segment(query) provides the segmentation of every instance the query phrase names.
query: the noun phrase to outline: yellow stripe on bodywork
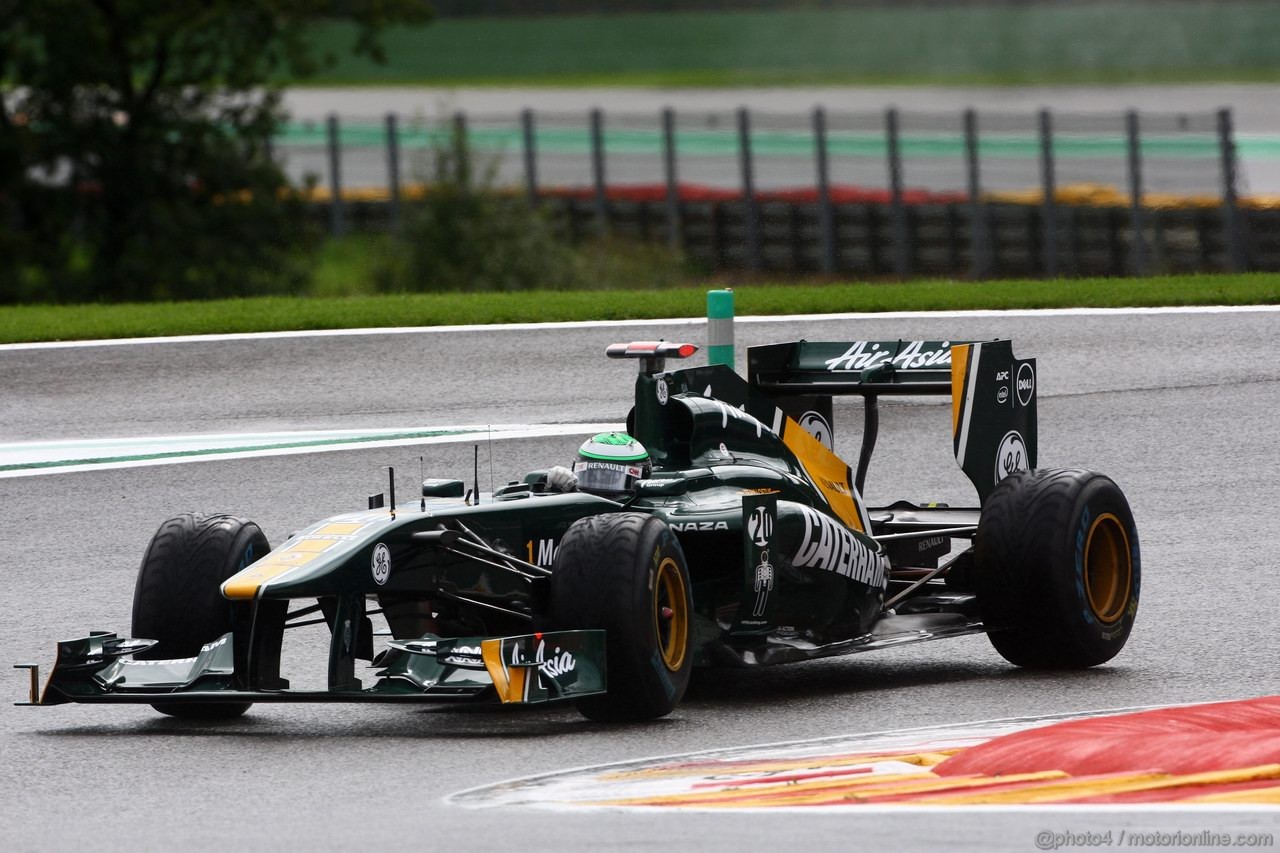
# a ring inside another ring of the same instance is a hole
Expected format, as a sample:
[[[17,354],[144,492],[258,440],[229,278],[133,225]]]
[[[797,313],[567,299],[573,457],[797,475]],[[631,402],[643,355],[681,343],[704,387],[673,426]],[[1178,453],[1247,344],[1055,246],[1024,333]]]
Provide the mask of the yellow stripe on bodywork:
[[[342,544],[342,540],[301,538],[271,553],[230,578],[223,584],[222,591],[225,598],[236,600],[254,598],[264,584],[295,568],[307,564],[335,546]]]
[[[849,527],[860,532],[866,532],[859,500],[853,487],[849,466],[789,416],[783,429],[783,442],[792,451],[828,502],[835,514]]]
[[[951,386],[953,413],[953,440],[958,434],[961,420],[962,406],[964,398],[965,381],[972,345],[956,345],[951,348]]]
[[[321,536],[341,536],[352,535],[361,528],[365,526],[367,522],[332,522],[319,529],[314,531],[308,535]]]
[[[502,656],[502,639],[496,638],[481,641],[481,655],[487,671],[494,684],[495,688],[502,703],[521,703],[527,700],[526,690],[530,667],[508,667]]]

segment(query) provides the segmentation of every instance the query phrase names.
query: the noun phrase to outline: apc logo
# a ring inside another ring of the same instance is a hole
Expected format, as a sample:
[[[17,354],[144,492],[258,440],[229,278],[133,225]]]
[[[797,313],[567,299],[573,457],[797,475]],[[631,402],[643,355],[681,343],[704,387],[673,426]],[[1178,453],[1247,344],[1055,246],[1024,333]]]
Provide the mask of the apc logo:
[[[1023,437],[1016,431],[1010,431],[1003,438],[996,453],[995,470],[995,482],[997,483],[1015,471],[1027,469],[1028,465],[1028,454]]]
[[[764,548],[768,546],[773,530],[773,519],[766,507],[760,506],[754,510],[748,521],[748,534],[752,542],[758,547]]]
[[[1030,404],[1033,397],[1035,388],[1035,375],[1034,370],[1029,363],[1022,363],[1017,371],[1016,390],[1019,403],[1024,407]]]

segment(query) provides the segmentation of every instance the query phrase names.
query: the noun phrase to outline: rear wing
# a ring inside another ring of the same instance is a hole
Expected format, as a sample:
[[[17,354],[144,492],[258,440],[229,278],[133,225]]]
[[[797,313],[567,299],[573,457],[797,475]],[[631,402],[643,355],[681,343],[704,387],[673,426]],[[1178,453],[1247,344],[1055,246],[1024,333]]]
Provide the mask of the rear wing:
[[[879,396],[951,396],[953,447],[958,464],[975,486],[982,503],[1002,478],[1015,470],[1035,467],[1037,455],[1035,359],[1015,359],[1010,341],[897,341],[816,342],[802,341],[751,347],[748,351],[748,384],[768,395],[787,414],[829,448],[834,450],[833,396],[858,395],[864,398],[864,432],[855,480],[857,489],[862,492],[879,429],[878,404]]]

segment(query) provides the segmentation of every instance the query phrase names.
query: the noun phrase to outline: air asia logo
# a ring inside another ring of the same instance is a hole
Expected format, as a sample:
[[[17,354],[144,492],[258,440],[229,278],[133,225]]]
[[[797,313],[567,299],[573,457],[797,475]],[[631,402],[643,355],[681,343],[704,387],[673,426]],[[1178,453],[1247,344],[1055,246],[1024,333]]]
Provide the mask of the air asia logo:
[[[810,410],[804,413],[798,421],[799,425],[825,446],[829,449],[833,449],[833,431],[829,422],[819,412]]]
[[[388,581],[391,564],[391,560],[388,547],[382,543],[378,543],[373,550],[371,561],[371,569],[373,578],[378,585],[383,585]]]
[[[1028,406],[1034,394],[1035,384],[1035,377],[1034,370],[1029,363],[1022,363],[1018,369],[1016,386],[1017,396],[1020,403],[1023,407]]]
[[[801,506],[805,522],[805,532],[803,540],[792,561],[795,566],[816,568],[831,571],[856,581],[876,587],[884,587],[887,576],[887,569],[883,557],[864,545],[849,531],[830,518],[810,508]]]
[[[929,367],[951,367],[951,346],[949,341],[940,342],[937,349],[925,349],[926,341],[913,341],[895,355],[891,349],[881,349],[882,344],[860,341],[852,344],[844,354],[825,362],[829,371],[859,371],[881,366],[887,363],[902,369],[915,369]]]
[[[535,653],[534,663],[542,674],[552,678],[558,678],[576,669],[576,658],[570,653],[556,647],[549,657],[546,656],[545,641],[541,639]],[[523,659],[518,645],[513,645],[509,662],[513,665],[529,665]]]
[[[659,378],[656,383],[656,391],[657,399],[660,405],[666,405],[668,401],[668,387],[665,379]]]
[[[774,585],[774,567],[769,561],[769,552],[766,550],[761,553],[761,560],[755,569],[754,588],[757,595],[752,615],[758,618],[764,615],[769,595]]]
[[[995,468],[995,482],[999,482],[1014,471],[1027,469],[1029,460],[1026,447],[1022,436],[1016,431],[1010,431],[1003,438],[997,450]]]
[[[688,522],[678,522],[670,523],[669,527],[673,530],[678,532],[699,531],[728,530],[728,524],[724,521],[703,521],[699,522],[693,521]]]
[[[757,546],[763,548],[768,546],[773,530],[773,518],[763,505],[754,510],[748,520],[748,534],[752,542]]]

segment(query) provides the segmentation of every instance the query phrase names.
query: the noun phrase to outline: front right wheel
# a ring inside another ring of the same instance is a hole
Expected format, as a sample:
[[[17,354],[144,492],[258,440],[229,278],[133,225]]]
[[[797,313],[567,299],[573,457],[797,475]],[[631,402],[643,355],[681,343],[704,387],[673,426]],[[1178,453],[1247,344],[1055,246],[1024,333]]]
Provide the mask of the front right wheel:
[[[1107,662],[1123,648],[1131,632],[1138,607],[1141,574],[1138,534],[1128,502],[1119,487],[1108,476],[1070,468],[1015,472],[1001,481],[984,504],[975,538],[974,579],[979,605],[992,644],[1005,659],[1019,666],[1038,668],[1084,668]]]
[[[556,556],[551,581],[551,619],[555,630],[598,629],[606,630],[607,693],[580,698],[576,705],[582,714],[592,720],[619,722],[654,719],[671,713],[685,693],[693,666],[691,583],[679,541],[661,519],[638,513],[614,513],[578,520],[566,531]]]

